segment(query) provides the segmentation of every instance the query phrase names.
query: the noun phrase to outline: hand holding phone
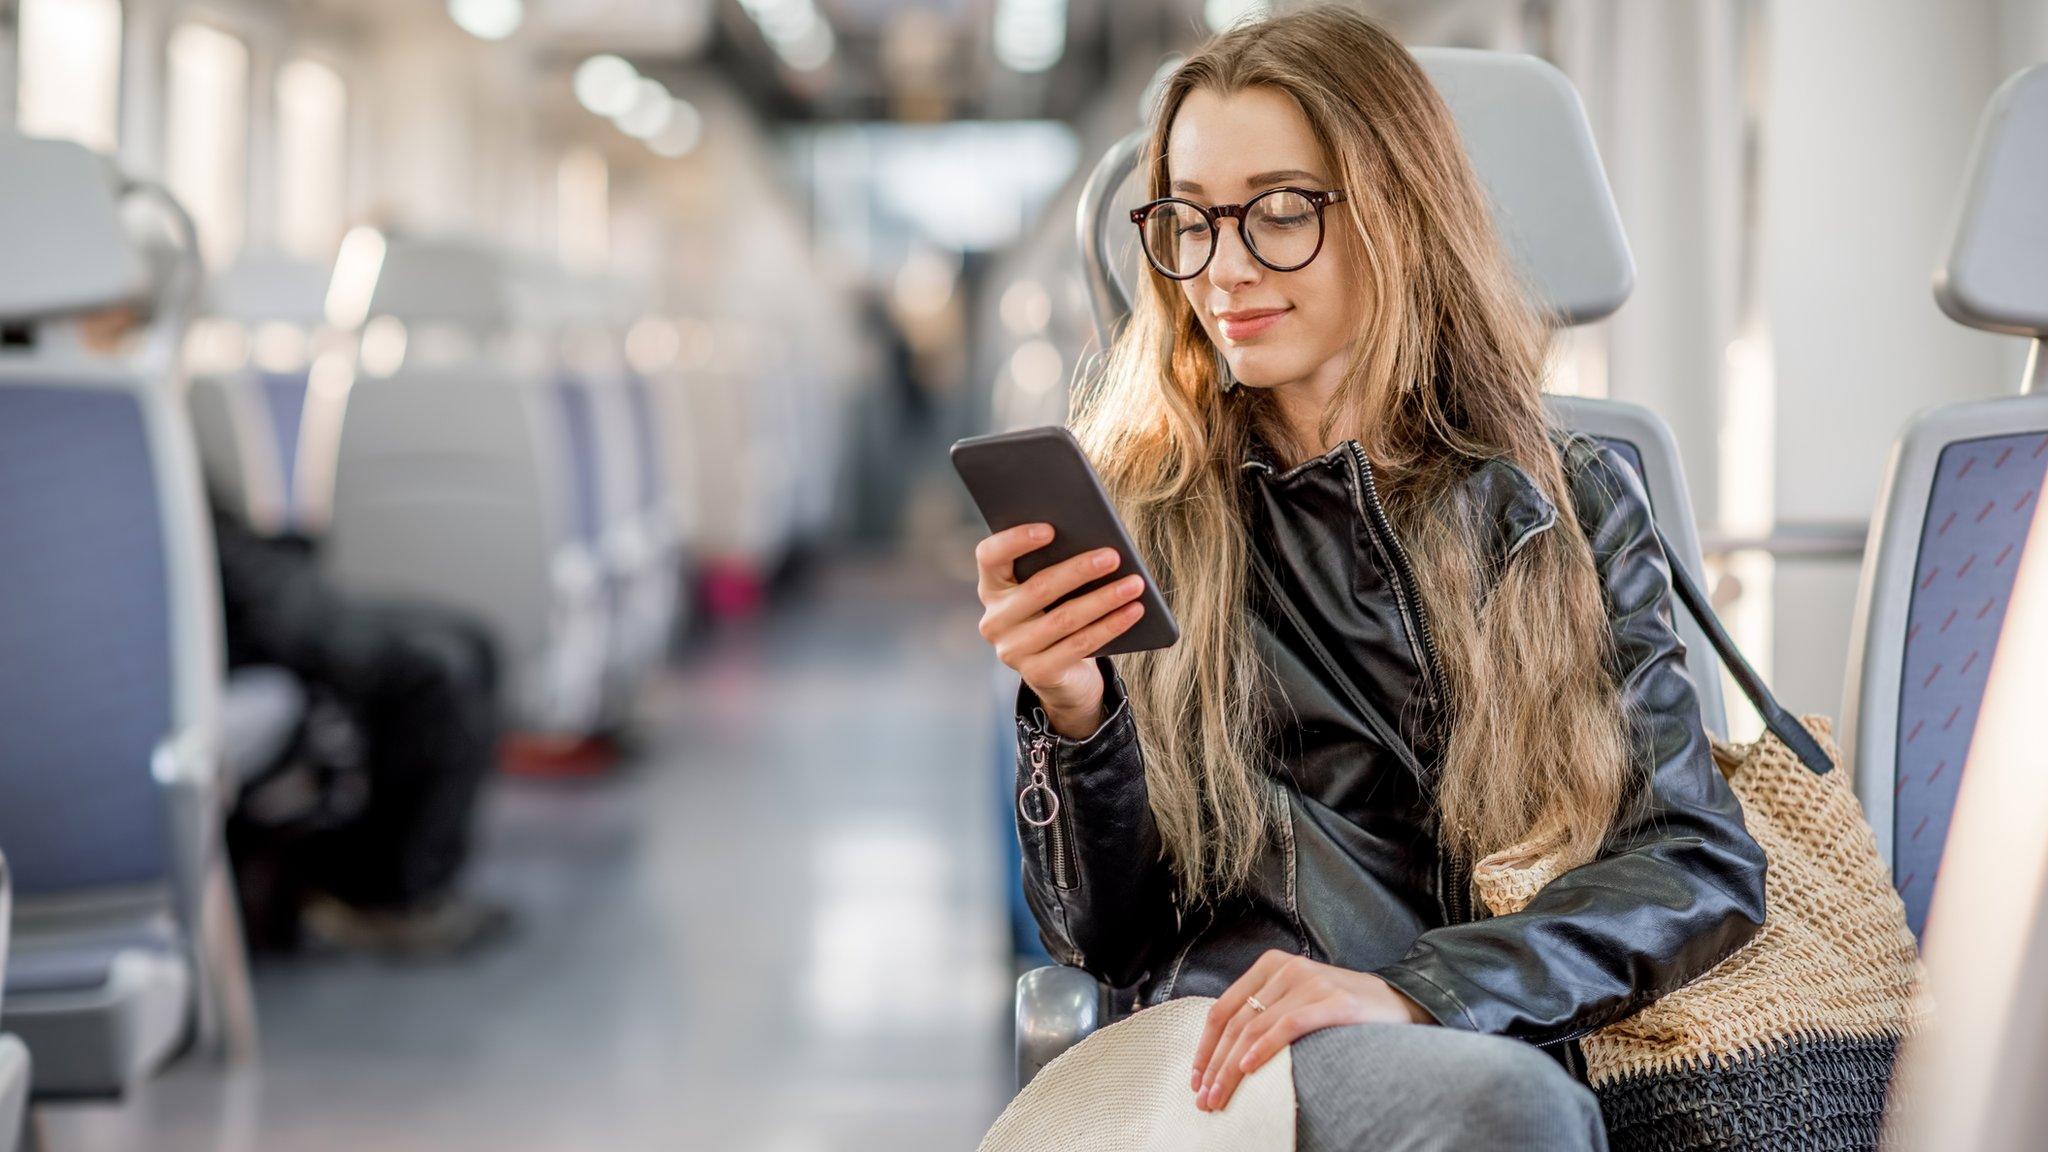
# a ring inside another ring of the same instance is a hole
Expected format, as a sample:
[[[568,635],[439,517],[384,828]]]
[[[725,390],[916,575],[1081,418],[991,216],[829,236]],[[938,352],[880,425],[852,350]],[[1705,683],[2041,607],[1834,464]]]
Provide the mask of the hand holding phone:
[[[1093,714],[1104,689],[1093,657],[1168,646],[1178,640],[1178,628],[1076,441],[1064,428],[1049,427],[963,440],[953,446],[952,459],[993,533],[977,546],[978,592],[985,606],[981,634],[1040,697],[1056,727],[1093,730],[1084,718]]]

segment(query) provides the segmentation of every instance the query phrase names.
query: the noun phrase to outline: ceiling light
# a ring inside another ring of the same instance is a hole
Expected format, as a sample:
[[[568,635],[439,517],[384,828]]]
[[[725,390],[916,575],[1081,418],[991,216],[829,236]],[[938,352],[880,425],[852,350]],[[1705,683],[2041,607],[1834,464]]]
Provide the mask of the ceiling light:
[[[655,80],[643,78],[637,85],[631,105],[623,112],[614,117],[614,124],[623,132],[638,139],[649,139],[662,132],[669,124],[674,114],[674,101],[664,86]]]
[[[701,140],[703,125],[701,114],[688,102],[678,98],[671,102],[668,124],[648,141],[650,149],[658,155],[668,158],[682,157],[692,151]]]
[[[611,117],[620,115],[632,106],[640,77],[632,65],[621,57],[609,53],[588,57],[575,71],[573,83],[575,95],[584,108],[596,115]]]
[[[1004,66],[1014,71],[1029,73],[1045,71],[1058,61],[1064,52],[1067,29],[1067,0],[999,0],[994,17],[993,34],[995,55]]]
[[[461,29],[481,39],[495,41],[508,37],[519,28],[523,18],[523,0],[448,0],[448,10],[451,18]]]

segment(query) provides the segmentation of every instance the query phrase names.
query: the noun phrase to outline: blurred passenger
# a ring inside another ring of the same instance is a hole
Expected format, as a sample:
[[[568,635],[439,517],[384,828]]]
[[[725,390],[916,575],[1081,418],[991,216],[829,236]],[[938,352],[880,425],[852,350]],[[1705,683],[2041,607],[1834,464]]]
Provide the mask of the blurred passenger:
[[[433,955],[459,952],[505,927],[508,913],[495,903],[457,894],[456,881],[469,855],[473,820],[481,789],[495,762],[497,670],[487,633],[458,613],[430,606],[367,602],[342,595],[324,581],[307,549],[288,540],[265,539],[216,505],[214,524],[220,559],[229,666],[278,665],[338,701],[363,737],[360,760],[368,788],[354,817],[288,838],[283,855],[283,900],[296,887],[307,889],[309,926],[317,937],[336,944],[398,954]],[[291,943],[288,921],[276,942]]]
[[[272,905],[250,909],[253,944],[296,946],[302,903],[312,934],[330,945],[421,958],[456,954],[500,934],[510,923],[510,912],[497,902],[457,892],[482,784],[493,768],[498,732],[496,663],[486,631],[462,615],[439,607],[370,602],[342,595],[324,580],[304,539],[262,537],[213,500],[213,522],[220,567],[228,666],[279,666],[301,679],[315,702],[336,705],[362,741],[356,764],[322,764],[327,769],[362,773],[355,797],[338,809],[323,798],[271,836],[238,812],[230,840],[245,853],[270,851],[276,858],[251,862]],[[152,314],[147,304],[107,308],[79,318],[80,341],[88,351],[108,356],[125,351]],[[318,758],[324,751],[302,735],[293,751]]]
[[[1412,55],[1362,15],[1314,7],[1225,33],[1170,74],[1145,156],[1151,198],[1137,222],[1152,272],[1098,382],[1082,392],[1074,428],[1161,581],[1183,632],[1177,647],[1117,659],[1090,655],[1142,615],[1137,575],[1050,607],[1117,564],[1113,548],[1085,552],[1019,584],[1012,562],[1052,539],[1049,525],[1020,525],[978,546],[983,635],[1020,676],[1018,799],[1026,894],[1050,952],[1151,1004],[1178,996],[1214,996],[1189,1083],[1198,1108],[1223,1108],[1242,1077],[1291,1045],[1301,1148],[1605,1148],[1606,1135],[1575,1038],[1701,975],[1751,939],[1763,921],[1765,860],[1713,759],[1673,623],[1670,578],[1640,482],[1614,451],[1550,425],[1540,399],[1546,332],[1516,279],[1448,110]],[[1574,865],[1511,917],[1474,908],[1471,865],[1495,854],[1558,855]]]

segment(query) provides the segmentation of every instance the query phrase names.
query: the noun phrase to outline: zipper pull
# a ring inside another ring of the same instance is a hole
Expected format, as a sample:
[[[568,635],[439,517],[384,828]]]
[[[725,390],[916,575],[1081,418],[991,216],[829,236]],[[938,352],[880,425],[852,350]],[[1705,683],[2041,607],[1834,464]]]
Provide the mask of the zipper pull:
[[[1059,814],[1060,802],[1057,793],[1050,787],[1048,771],[1052,741],[1042,726],[1030,739],[1027,749],[1027,762],[1030,768],[1030,781],[1020,792],[1017,801],[1019,813],[1024,821],[1034,827],[1042,828],[1054,823]],[[1034,800],[1035,795],[1043,798]]]

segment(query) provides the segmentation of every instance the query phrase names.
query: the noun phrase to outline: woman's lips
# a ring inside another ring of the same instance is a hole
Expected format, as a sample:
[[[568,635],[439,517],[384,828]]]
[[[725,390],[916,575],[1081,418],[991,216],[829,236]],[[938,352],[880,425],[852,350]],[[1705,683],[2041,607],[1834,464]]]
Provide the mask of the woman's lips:
[[[1232,341],[1243,341],[1254,337],[1266,331],[1279,322],[1291,309],[1278,309],[1256,310],[1218,315],[1219,326],[1224,337]]]

